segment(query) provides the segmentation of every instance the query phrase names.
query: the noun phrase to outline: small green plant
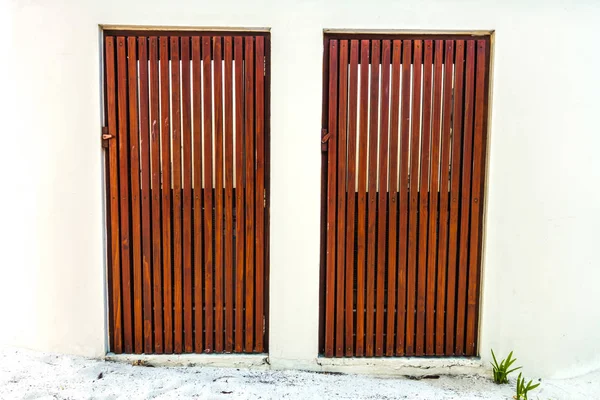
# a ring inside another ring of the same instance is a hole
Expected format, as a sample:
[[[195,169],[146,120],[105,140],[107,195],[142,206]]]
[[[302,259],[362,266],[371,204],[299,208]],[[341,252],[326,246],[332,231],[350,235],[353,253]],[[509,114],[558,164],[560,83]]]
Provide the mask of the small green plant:
[[[495,383],[500,384],[504,384],[508,383],[508,375],[513,372],[521,368],[521,366],[510,369],[516,360],[512,358],[513,352],[511,351],[506,359],[502,360],[499,365],[492,349],[493,363],[492,362],[493,370],[493,378]]]
[[[534,384],[532,380],[525,384],[525,378],[522,377],[522,373],[520,373],[517,379],[516,394],[514,397],[517,400],[528,400],[528,392],[540,386],[540,383]]]

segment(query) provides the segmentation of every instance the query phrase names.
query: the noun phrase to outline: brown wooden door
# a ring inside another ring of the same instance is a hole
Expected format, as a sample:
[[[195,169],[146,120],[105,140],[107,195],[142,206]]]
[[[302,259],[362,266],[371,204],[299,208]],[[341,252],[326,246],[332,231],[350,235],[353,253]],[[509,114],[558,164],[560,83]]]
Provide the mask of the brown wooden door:
[[[322,263],[320,352],[328,357],[359,356],[432,356],[477,355],[483,197],[487,135],[490,36],[363,35],[333,34],[325,37],[323,138]]]
[[[108,223],[110,352],[119,353],[170,353],[231,352],[260,353],[267,350],[268,219],[269,157],[268,82],[269,35],[265,33],[166,32],[106,31],[104,41],[105,103],[107,125],[105,129]]]

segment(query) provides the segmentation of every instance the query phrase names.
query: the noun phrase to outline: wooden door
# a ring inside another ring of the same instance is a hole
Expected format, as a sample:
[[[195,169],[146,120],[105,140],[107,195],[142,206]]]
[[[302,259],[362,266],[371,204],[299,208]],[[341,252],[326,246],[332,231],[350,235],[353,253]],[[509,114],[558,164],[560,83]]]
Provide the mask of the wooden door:
[[[477,346],[481,265],[482,212],[487,136],[490,36],[404,35],[362,35],[332,34],[325,37],[323,138],[322,257],[320,352],[328,357],[361,356],[477,356]]]
[[[268,96],[269,34],[263,33],[128,31],[106,31],[104,39],[104,66],[106,126],[103,131],[106,150],[110,351],[117,353],[261,353],[267,350],[268,237],[269,141]]]

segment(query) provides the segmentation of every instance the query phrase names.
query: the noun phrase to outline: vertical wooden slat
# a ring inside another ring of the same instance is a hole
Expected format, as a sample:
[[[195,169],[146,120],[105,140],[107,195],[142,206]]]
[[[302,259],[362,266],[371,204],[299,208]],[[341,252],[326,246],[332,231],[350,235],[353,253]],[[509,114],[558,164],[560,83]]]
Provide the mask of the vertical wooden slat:
[[[374,353],[373,343],[374,335],[374,313],[376,244],[377,184],[377,166],[378,123],[379,77],[380,47],[380,42],[374,39],[371,43],[372,54],[371,55],[370,92],[369,135],[368,176],[368,207],[367,242],[367,290],[366,313],[366,352],[366,356],[371,357]]]
[[[142,276],[141,253],[141,237],[140,226],[141,222],[140,209],[140,175],[139,146],[137,90],[137,70],[136,37],[128,37],[127,43],[128,51],[128,78],[129,130],[130,182],[131,198],[131,227],[132,239],[131,244],[132,250],[133,278],[134,282],[133,287],[134,321],[134,352],[140,355],[143,351],[143,322],[142,299]]]
[[[395,352],[396,322],[395,317],[397,313],[396,300],[397,254],[397,230],[398,190],[398,137],[400,102],[400,89],[402,41],[398,40],[393,40],[392,73],[392,83],[389,148],[390,149],[389,172],[389,225],[388,229],[389,233],[388,242],[388,289],[386,343],[386,356],[392,356]]]
[[[127,88],[127,72],[126,49],[126,42],[124,37],[117,37],[117,61],[118,117],[119,165],[120,205],[121,261],[123,304],[124,353],[132,353],[133,349],[132,316],[130,262],[129,200],[129,171],[128,148],[128,129]]]
[[[108,145],[109,159],[109,193],[110,199],[109,203],[110,225],[110,251],[112,275],[111,300],[112,318],[113,316],[110,351],[118,354],[123,352],[123,338],[121,292],[121,260],[119,222],[119,170],[116,140],[110,140]],[[115,48],[114,37],[107,37],[105,43],[106,100],[107,104],[107,117],[109,133],[117,137],[120,145],[121,137],[117,132],[117,113],[115,67]]]
[[[212,196],[214,187],[213,180],[213,166],[212,115],[212,81],[211,58],[211,37],[202,37],[203,75],[203,129],[204,157],[204,251],[205,258],[204,262],[205,282],[204,280],[205,296],[205,352],[213,352],[214,329],[213,286],[213,224],[212,213],[213,207]]]
[[[161,157],[162,167],[162,228],[163,238],[162,242],[163,256],[163,271],[164,275],[163,279],[164,299],[164,347],[165,353],[171,353],[173,350],[173,324],[172,320],[173,316],[172,299],[171,242],[171,152],[170,139],[171,135],[170,130],[170,99],[168,37],[160,37],[160,91],[161,97],[160,112],[162,124],[161,127],[161,145],[162,153]]]
[[[150,184],[150,151],[149,106],[148,67],[147,46],[147,37],[138,37],[139,78],[140,129],[141,167],[141,182],[142,200],[141,204],[142,208],[141,215],[142,239],[143,313],[144,349],[144,353],[148,354],[153,352],[152,335],[152,279],[151,268],[152,264],[151,243],[151,217],[150,203],[151,199]]]
[[[365,271],[367,234],[366,230],[367,174],[368,126],[368,108],[369,94],[368,90],[369,82],[369,60],[370,40],[361,40],[360,100],[359,123],[359,148],[358,181],[358,206],[357,267],[356,324],[356,345],[355,356],[363,356],[364,349],[365,329],[364,325],[365,313]]]
[[[436,339],[436,354],[440,355],[444,354],[444,346],[445,340],[444,335],[446,302],[445,304],[446,290],[447,244],[448,238],[448,196],[451,128],[452,85],[454,46],[454,41],[450,40],[445,40],[445,47],[444,86],[443,93],[443,113],[441,147],[441,162],[439,206],[439,230],[437,276]]]
[[[265,151],[264,147],[265,143],[264,136],[264,79],[265,71],[264,38],[260,36],[256,38],[255,88],[256,102],[255,109],[256,115],[255,119],[256,123],[256,174],[255,201],[256,213],[255,217],[256,227],[255,241],[256,245],[255,272],[255,298],[256,305],[254,326],[255,330],[255,352],[263,352],[264,309],[264,209],[266,198],[264,179],[264,165]]]
[[[400,183],[399,188],[400,198],[399,209],[400,207],[398,240],[399,244],[398,271],[397,286],[398,284],[397,307],[397,334],[396,349],[397,355],[404,355],[406,340],[405,330],[406,316],[406,294],[407,290],[406,281],[407,254],[408,214],[408,180],[409,170],[410,106],[412,46],[412,41],[404,41],[402,67],[401,122],[401,127],[400,134],[401,140],[400,173]]]
[[[487,86],[486,82],[487,62],[487,40],[477,40],[475,103],[475,117],[473,147],[473,161],[471,207],[471,218],[469,268],[468,283],[467,318],[466,340],[465,355],[477,355],[476,343],[479,306],[478,302],[479,296],[479,278],[481,238],[481,218],[483,197],[485,152],[485,121],[487,109]]]
[[[441,109],[442,93],[442,88],[444,43],[441,39],[435,41],[434,79],[433,100],[431,154],[431,182],[429,190],[429,223],[428,246],[427,271],[426,350],[426,355],[434,355],[436,351],[435,340],[435,326],[436,316],[435,312],[437,287],[436,289],[437,245],[437,226],[439,186],[440,148]]]
[[[422,130],[421,149],[419,203],[418,263],[417,280],[416,348],[414,353],[418,356],[424,355],[425,329],[425,316],[426,296],[427,278],[426,274],[427,258],[427,246],[428,242],[427,234],[429,207],[428,209],[429,187],[430,142],[431,136],[431,106],[432,84],[432,50],[433,44],[431,40],[425,40],[424,45],[423,91]]]
[[[253,348],[254,296],[254,249],[255,245],[254,238],[254,171],[255,166],[254,141],[254,50],[253,37],[247,36],[245,40],[245,132],[246,158],[245,162],[246,174],[246,186],[245,197],[246,213],[245,217],[246,235],[246,294],[245,309],[246,307],[245,348],[245,352],[251,352]]]
[[[447,312],[446,319],[446,355],[454,355],[455,315],[456,293],[456,277],[458,220],[460,188],[460,178],[461,156],[462,121],[464,55],[464,41],[457,39],[455,53],[454,89],[452,141],[450,200],[449,232],[448,251],[447,282],[447,301],[446,308]]]
[[[270,121],[271,99],[271,67],[270,63],[271,57],[271,44],[270,35],[265,37],[265,83],[264,95],[265,97],[265,121],[264,125],[265,135],[265,214],[265,240],[264,245],[265,251],[264,274],[264,300],[265,304],[264,309],[264,335],[263,344],[265,353],[269,351],[269,324],[270,298],[269,294],[270,280],[270,235],[269,231],[270,221],[270,194],[271,182],[270,178],[271,164],[271,151],[270,144],[271,130]]]
[[[181,353],[183,348],[183,322],[182,251],[181,206],[181,137],[180,82],[179,37],[171,37],[170,50],[171,48],[171,88],[172,96],[171,103],[172,107],[171,111],[172,119],[172,158],[173,180],[173,269],[174,291],[174,353]]]
[[[194,217],[194,302],[195,306],[194,319],[194,327],[195,331],[194,342],[194,348],[196,353],[202,352],[204,348],[203,335],[203,239],[203,220],[202,205],[203,191],[202,180],[203,176],[202,161],[202,145],[201,74],[201,46],[200,37],[196,36],[192,38],[192,58],[193,68],[192,75],[193,107],[193,155]]]
[[[223,319],[223,225],[223,93],[222,62],[222,41],[221,37],[213,37],[214,83],[214,101],[215,151],[215,196],[214,200],[215,204],[215,282],[215,352],[223,352],[223,347],[224,326]]]
[[[475,62],[475,40],[467,40],[465,78],[465,103],[464,111],[465,119],[464,128],[461,194],[461,199],[459,245],[458,280],[456,326],[456,339],[455,344],[456,354],[463,354],[464,350],[467,280],[469,245],[470,199],[471,191],[471,178],[474,106],[473,102],[474,98]]]
[[[235,252],[236,268],[236,299],[235,304],[236,308],[235,323],[235,352],[242,352],[244,347],[244,263],[245,259],[244,254],[245,239],[244,230],[245,211],[244,208],[244,183],[243,179],[244,145],[244,101],[243,50],[243,37],[234,37],[235,83],[235,150],[236,158],[235,162],[236,186],[235,194],[236,198],[236,227],[235,231],[236,239],[236,248]]]
[[[190,70],[190,37],[182,37],[181,41],[182,107],[182,116],[183,124],[182,128],[183,138],[183,209],[182,213],[183,225],[183,282],[184,290],[183,294],[184,328],[184,348],[185,352],[189,353],[193,352],[194,344],[193,339],[192,266],[192,223],[193,219],[192,202],[192,170],[193,172],[192,159],[191,118],[191,93]]]
[[[419,174],[419,165],[420,151],[419,147],[420,137],[420,124],[422,61],[422,54],[423,52],[421,40],[414,40],[413,68],[412,85],[411,141],[410,150],[409,194],[409,204],[408,247],[407,282],[406,327],[406,355],[410,356],[414,355],[415,316],[415,300],[417,288],[416,273],[417,266],[418,206]]]
[[[233,348],[233,314],[234,306],[233,249],[233,169],[234,162],[233,147],[233,85],[232,81],[233,75],[232,37],[229,36],[224,38],[224,51],[225,69],[224,74],[225,80],[224,84],[225,88],[224,98],[225,102],[225,132],[224,130],[225,142],[225,233],[224,256],[225,278],[225,352],[232,352]]]
[[[265,253],[264,260],[264,333],[263,346],[266,353],[269,349],[269,310],[270,298],[269,294],[270,264],[270,236],[269,232],[270,220],[270,190],[271,186],[270,173],[271,169],[270,156],[271,152],[270,145],[270,137],[271,130],[270,121],[271,99],[271,68],[270,64],[271,54],[271,45],[270,34],[265,37],[265,75],[264,80],[265,114],[264,130],[265,140],[265,203],[264,209],[265,230],[264,235],[265,239],[264,244]]]
[[[346,156],[347,144],[346,127],[348,76],[348,40],[343,40],[339,42],[339,94],[338,99],[339,103],[338,112],[338,141],[337,156],[338,164],[337,169],[338,173],[337,180],[338,185],[337,192],[337,260],[336,265],[337,269],[336,286],[336,304],[335,355],[341,358],[344,354],[344,317],[345,253],[346,249],[344,244],[346,232],[345,229],[346,207]]]
[[[335,247],[336,231],[336,176],[337,162],[336,158],[337,112],[338,56],[338,44],[337,40],[330,40],[329,45],[329,92],[328,115],[328,131],[329,135],[328,148],[328,182],[327,205],[327,246],[326,269],[326,310],[325,317],[326,321],[325,334],[325,355],[331,358],[334,354],[334,327],[335,316],[334,312],[335,300],[335,257],[336,245]]]
[[[376,330],[375,355],[379,357],[383,356],[384,350],[383,336],[384,332],[385,292],[386,242],[388,184],[387,180],[388,170],[388,138],[389,116],[389,93],[390,71],[390,50],[391,44],[389,40],[382,40],[382,46],[381,69],[381,100],[380,123],[380,139],[378,173],[379,178],[378,187],[378,215],[377,254],[376,307]]]
[[[160,140],[159,89],[158,41],[156,37],[151,37],[149,41],[150,51],[150,91],[151,145],[151,166],[152,217],[151,223],[152,227],[153,300],[154,314],[154,351],[159,354],[163,352],[163,319],[162,282],[161,207],[161,168]]]
[[[346,195],[347,201],[346,239],[345,260],[345,276],[346,280],[345,289],[345,346],[346,356],[350,356],[354,355],[354,280],[355,220],[356,176],[356,145],[357,123],[357,101],[358,79],[358,41],[353,39],[350,43],[350,53],[348,115],[348,158],[347,162],[348,178],[348,186]]]

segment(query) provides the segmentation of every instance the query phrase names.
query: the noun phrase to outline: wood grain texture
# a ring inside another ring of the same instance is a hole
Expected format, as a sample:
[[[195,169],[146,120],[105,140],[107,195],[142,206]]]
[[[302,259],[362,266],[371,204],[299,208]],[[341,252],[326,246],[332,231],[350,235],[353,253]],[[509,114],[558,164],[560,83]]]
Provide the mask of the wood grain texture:
[[[329,82],[328,127],[329,141],[327,142],[328,178],[327,209],[327,238],[326,275],[326,303],[325,352],[326,357],[333,357],[335,344],[334,345],[335,316],[334,312],[335,300],[335,267],[336,211],[336,175],[337,161],[336,157],[337,113],[338,53],[338,43],[335,39],[329,42]]]
[[[223,189],[223,105],[222,38],[217,36],[213,38],[214,100],[215,160],[215,194],[214,198],[215,210],[215,233],[214,237],[215,247],[215,274],[214,278],[215,286],[215,352],[223,352],[224,329],[223,280],[223,263],[224,259],[223,248],[224,218]]]
[[[378,222],[377,231],[377,260],[376,283],[376,322],[375,355],[379,357],[383,356],[384,350],[385,285],[386,275],[386,243],[387,213],[388,183],[387,179],[388,173],[388,146],[389,122],[390,68],[391,44],[390,40],[383,40],[381,47],[381,91],[379,133],[380,137],[379,150],[378,175],[378,209],[377,218]]]
[[[412,99],[410,147],[409,197],[409,216],[407,244],[408,249],[407,266],[407,292],[406,315],[406,342],[405,355],[412,356],[415,352],[415,316],[416,312],[417,270],[418,207],[419,187],[420,131],[422,62],[423,52],[423,44],[421,40],[415,40],[413,44],[414,48],[413,54]]]
[[[408,231],[409,203],[408,192],[409,180],[410,122],[410,102],[411,80],[412,44],[410,41],[405,41],[403,47],[402,72],[401,113],[401,123],[400,134],[401,138],[400,153],[401,151],[399,172],[400,178],[399,195],[400,199],[399,208],[399,224],[398,237],[399,247],[398,264],[397,268],[398,272],[397,283],[398,290],[397,299],[397,332],[396,351],[397,355],[405,355],[406,335],[405,331],[406,323],[406,314],[407,286],[406,277],[408,243],[407,242]]]
[[[152,268],[153,282],[154,336],[154,352],[159,354],[163,353],[163,331],[162,270],[161,211],[161,163],[160,142],[159,87],[160,83],[158,53],[158,41],[156,37],[150,37],[149,42],[150,74],[150,118],[151,150],[151,189],[152,197],[151,201],[152,213],[151,223],[152,227]]]
[[[193,215],[192,202],[193,193],[192,180],[193,171],[192,154],[191,97],[191,81],[190,60],[191,50],[189,37],[185,36],[181,38],[181,91],[183,150],[183,161],[182,176],[183,198],[182,218],[183,226],[183,309],[184,351],[191,354],[194,348],[193,305],[192,289],[193,285],[192,271],[193,267],[192,251],[193,247],[192,230]]]
[[[418,238],[417,251],[418,255],[416,315],[415,355],[422,356],[425,352],[425,316],[427,281],[427,256],[429,203],[429,180],[431,129],[431,112],[432,80],[433,44],[432,40],[425,40],[423,50],[423,69],[422,110],[421,137],[420,163],[419,202]]]
[[[477,355],[477,325],[479,309],[479,286],[481,258],[481,249],[483,198],[483,190],[485,175],[485,159],[486,129],[488,85],[486,78],[489,60],[487,44],[486,40],[477,40],[476,66],[475,103],[475,114],[473,148],[473,158],[471,208],[470,246],[467,304],[467,318],[465,355]]]
[[[456,296],[456,276],[458,223],[461,159],[462,127],[463,113],[462,115],[463,95],[464,69],[464,41],[457,39],[455,49],[454,89],[453,104],[453,121],[451,151],[450,203],[447,276],[447,283],[448,291],[447,295],[446,336],[446,355],[454,355],[455,316]]]
[[[255,54],[255,137],[256,146],[255,175],[255,286],[256,301],[254,326],[255,332],[255,344],[254,351],[260,353],[264,350],[264,301],[264,296],[265,232],[264,210],[266,205],[265,176],[265,143],[264,118],[265,114],[264,79],[266,72],[265,45],[263,37],[256,37],[255,42],[256,47]]]
[[[459,258],[458,256],[458,281],[457,300],[455,352],[459,355],[464,354],[465,326],[466,312],[467,273],[468,269],[470,206],[472,153],[474,111],[475,51],[475,41],[469,40],[466,46],[465,87],[464,117],[462,167],[462,175],[460,207]]]
[[[443,355],[445,348],[445,336],[446,284],[447,251],[448,235],[448,213],[449,169],[451,145],[451,118],[452,96],[453,90],[452,85],[454,50],[454,41],[448,39],[445,43],[445,57],[442,120],[441,147],[440,186],[439,205],[439,229],[437,275],[436,338],[436,355]]]
[[[245,218],[244,195],[244,166],[244,87],[243,64],[243,37],[234,37],[235,87],[235,153],[236,157],[235,161],[236,187],[235,193],[236,221],[235,233],[236,241],[235,257],[236,267],[236,296],[235,305],[236,309],[235,320],[235,352],[242,352],[244,348],[244,269],[245,255],[244,257],[245,242],[245,233],[244,222]]]
[[[435,40],[433,100],[430,167],[431,173],[430,179],[429,202],[429,224],[427,270],[426,343],[426,355],[434,355],[436,351],[435,331],[436,311],[436,300],[437,286],[436,282],[437,256],[438,203],[439,195],[440,155],[441,121],[442,85],[444,62],[444,41],[440,40]]]
[[[393,40],[392,69],[392,86],[391,97],[389,150],[390,155],[389,164],[389,199],[388,254],[388,302],[387,300],[388,314],[386,332],[386,356],[392,356],[396,353],[395,341],[397,334],[396,328],[397,304],[397,295],[396,284],[398,275],[397,254],[397,220],[399,200],[398,191],[398,163],[399,141],[399,131],[401,76],[402,41],[398,40]]]
[[[214,312],[213,279],[214,268],[213,255],[213,190],[214,186],[213,175],[213,117],[211,52],[212,42],[210,37],[202,36],[202,56],[203,60],[202,64],[203,96],[203,144],[204,150],[203,154],[204,190],[204,273],[205,313],[205,331],[204,352],[212,352],[214,345]]]
[[[234,329],[234,266],[233,239],[234,235],[233,228],[233,199],[234,177],[233,173],[234,163],[233,140],[233,43],[232,37],[224,37],[224,113],[225,171],[225,232],[224,255],[225,281],[225,352],[233,352],[234,337],[233,335]]]
[[[181,190],[182,186],[181,155],[181,103],[179,38],[175,37],[170,37],[171,64],[171,110],[172,122],[171,126],[172,130],[171,143],[172,155],[172,168],[173,206],[172,210],[173,250],[174,314],[174,353],[181,353],[183,349],[183,282],[182,259],[182,208]]]
[[[344,289],[345,285],[345,258],[346,212],[347,191],[346,182],[347,167],[346,163],[347,157],[347,101],[348,79],[348,56],[349,48],[347,39],[339,42],[339,72],[338,117],[337,158],[338,162],[337,169],[337,213],[336,222],[337,226],[336,271],[336,278],[335,353],[336,357],[342,357],[344,354],[344,308],[345,293]]]
[[[194,322],[195,326],[194,343],[194,349],[196,353],[201,353],[204,349],[203,333],[204,329],[204,301],[203,296],[204,276],[203,239],[204,235],[203,214],[203,185],[202,142],[202,92],[201,87],[202,79],[201,72],[202,68],[201,45],[201,38],[196,36],[192,38],[192,90],[193,94],[192,105],[193,135],[193,181],[194,211],[193,215],[194,233],[194,266],[193,270],[194,280]]]
[[[371,358],[374,354],[374,327],[375,307],[374,303],[375,293],[376,244],[377,200],[377,183],[378,159],[377,155],[379,135],[378,128],[379,100],[380,41],[371,41],[371,50],[370,87],[369,106],[370,104],[369,118],[369,134],[368,165],[368,200],[367,211],[368,215],[367,232],[367,262],[366,267],[367,271],[366,282],[367,289],[366,306],[366,327],[365,338],[366,356]]]
[[[118,355],[123,352],[122,299],[121,294],[121,254],[119,208],[120,203],[119,192],[119,163],[117,143],[121,140],[117,130],[117,96],[115,53],[115,38],[108,36],[105,40],[106,106],[108,129],[109,134],[116,136],[119,140],[110,140],[108,146],[109,159],[108,164],[109,195],[110,233],[110,256],[111,280],[112,278],[110,305],[113,319],[112,323],[111,342],[110,350]]]
[[[345,250],[345,350],[346,357],[354,354],[354,308],[355,304],[354,297],[354,286],[355,212],[356,188],[356,167],[357,125],[358,68],[359,48],[359,42],[356,40],[351,40],[350,47],[348,105],[348,124],[347,141],[348,145],[347,168],[347,178],[348,186],[346,195],[347,203]]]
[[[168,51],[169,45],[169,41],[167,37],[160,37],[159,42],[160,72],[160,92],[161,102],[160,106],[162,182],[161,188],[162,196],[162,235],[163,273],[163,296],[164,302],[163,306],[164,312],[164,349],[165,353],[173,353],[173,331],[172,274],[172,258],[171,239],[172,235],[171,224],[171,156],[170,105],[169,55]]]
[[[365,344],[365,281],[367,233],[366,227],[367,217],[367,180],[368,172],[367,167],[368,139],[369,72],[370,42],[367,40],[361,40],[360,82],[359,136],[358,177],[358,194],[357,199],[358,205],[357,218],[358,216],[357,257],[357,270],[356,279],[357,283],[356,306],[357,313],[356,320],[356,343],[355,356],[363,356]]]
[[[139,134],[138,103],[138,92],[137,87],[138,79],[137,70],[136,37],[127,37],[128,79],[129,131],[130,179],[131,228],[132,240],[131,242],[132,254],[133,276],[134,334],[134,352],[140,355],[143,351],[143,327],[142,294],[141,237],[140,186]]]
[[[117,82],[118,98],[117,102],[118,108],[118,146],[119,168],[120,217],[121,257],[121,269],[123,324],[124,335],[123,340],[123,348],[125,353],[132,353],[134,341],[132,326],[133,322],[132,298],[131,266],[130,261],[131,257],[130,246],[130,227],[129,223],[130,213],[129,200],[130,196],[129,177],[129,155],[128,109],[127,105],[128,99],[127,77],[126,42],[125,37],[117,37]]]
[[[255,246],[254,197],[255,156],[254,105],[254,41],[252,37],[247,36],[245,39],[245,61],[244,65],[245,91],[247,95],[245,97],[245,142],[246,158],[245,163],[246,173],[245,199],[246,211],[245,217],[246,257],[246,285],[245,320],[246,324],[245,329],[245,352],[252,352],[254,344],[254,332],[253,328],[254,322],[254,244]]]
[[[144,353],[149,354],[153,352],[152,297],[152,287],[151,218],[150,204],[151,200],[150,179],[150,144],[151,140],[149,126],[149,87],[147,41],[146,36],[137,38],[138,46],[139,72],[139,101],[140,151],[141,155],[140,164],[141,209],[142,250],[143,310],[143,317]]]

